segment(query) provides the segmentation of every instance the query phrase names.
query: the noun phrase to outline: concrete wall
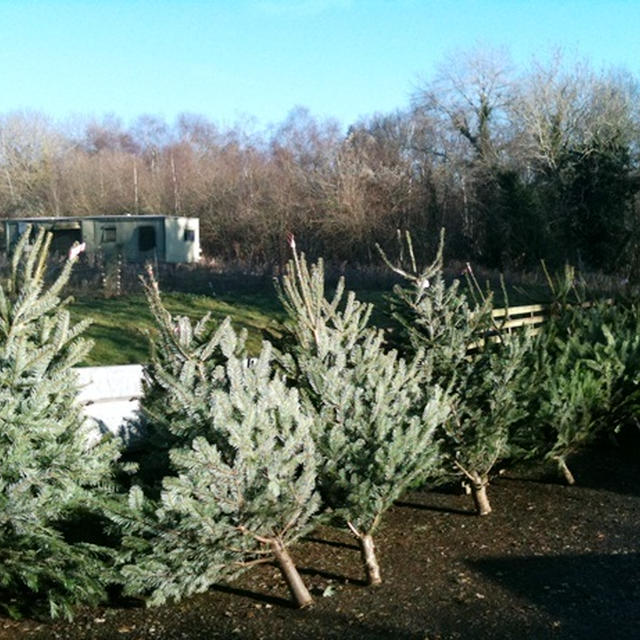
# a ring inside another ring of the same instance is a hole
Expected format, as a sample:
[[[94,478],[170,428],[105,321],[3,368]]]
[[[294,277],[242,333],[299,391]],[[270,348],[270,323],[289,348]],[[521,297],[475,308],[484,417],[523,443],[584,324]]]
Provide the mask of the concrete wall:
[[[165,261],[172,263],[188,263],[197,262],[200,258],[199,220],[196,218],[179,217],[179,218],[168,217],[164,219],[166,244],[165,247]]]
[[[81,389],[79,401],[84,405],[84,411],[92,428],[103,433],[109,431],[128,440],[135,436],[127,422],[135,419],[142,393],[142,385],[143,367],[139,365],[119,365],[115,366],[89,367],[76,368]]]

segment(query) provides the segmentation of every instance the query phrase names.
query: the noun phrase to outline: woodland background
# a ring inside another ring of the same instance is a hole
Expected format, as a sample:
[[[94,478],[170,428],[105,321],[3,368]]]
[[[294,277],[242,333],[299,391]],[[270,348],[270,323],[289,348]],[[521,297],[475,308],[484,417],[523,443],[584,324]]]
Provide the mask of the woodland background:
[[[585,270],[608,272],[635,279],[640,239],[640,86],[636,77],[621,69],[596,70],[587,61],[568,65],[559,54],[550,62],[517,70],[500,53],[477,50],[446,60],[434,77],[417,82],[405,110],[377,114],[344,128],[337,121],[317,119],[302,107],[295,107],[284,121],[264,131],[255,131],[250,122],[225,128],[198,114],[182,114],[172,124],[152,115],[143,115],[127,127],[115,116],[54,122],[42,113],[16,112],[0,115],[0,217],[65,216],[136,213],[193,215],[200,219],[204,255],[220,263],[233,263],[268,271],[287,262],[286,232],[292,231],[305,251],[334,263],[379,264],[375,243],[389,250],[398,228],[409,230],[417,244],[435,251],[440,227],[446,227],[448,256],[492,268],[522,270],[534,269],[542,258],[553,267],[568,261]]]

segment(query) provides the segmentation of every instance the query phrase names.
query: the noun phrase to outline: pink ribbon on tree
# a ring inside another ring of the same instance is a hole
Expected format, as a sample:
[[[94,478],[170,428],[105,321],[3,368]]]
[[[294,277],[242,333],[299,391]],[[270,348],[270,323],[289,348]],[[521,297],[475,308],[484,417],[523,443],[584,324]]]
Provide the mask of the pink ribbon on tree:
[[[80,244],[78,243],[73,245],[69,250],[68,259],[72,260],[78,257],[80,253],[84,252],[86,248],[86,243],[84,242]]]

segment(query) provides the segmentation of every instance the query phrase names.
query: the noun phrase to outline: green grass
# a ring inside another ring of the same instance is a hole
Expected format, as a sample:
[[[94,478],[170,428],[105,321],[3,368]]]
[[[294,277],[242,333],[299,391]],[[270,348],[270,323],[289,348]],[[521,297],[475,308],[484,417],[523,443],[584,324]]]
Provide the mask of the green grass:
[[[83,365],[102,365],[144,363],[149,360],[149,336],[155,332],[154,322],[143,294],[108,299],[98,298],[81,298],[74,301],[70,308],[74,322],[87,317],[92,319],[92,325],[84,335],[96,343]],[[262,339],[262,329],[268,326],[274,326],[284,317],[276,295],[259,294],[216,297],[179,293],[163,293],[163,301],[172,315],[184,315],[196,320],[210,311],[213,322],[222,321],[226,316],[230,316],[235,329],[246,328],[248,332],[248,348],[251,353],[258,353]]]
[[[156,329],[144,295],[139,294],[106,299],[94,297],[79,298],[70,306],[74,321],[88,317],[94,322],[85,335],[95,341],[94,347],[83,365],[99,365],[145,363],[149,358],[149,337]],[[248,332],[247,346],[250,353],[258,354],[263,337],[263,329],[270,327],[275,328],[286,316],[273,289],[259,292],[246,292],[213,296],[182,293],[163,293],[163,301],[172,315],[185,315],[196,321],[210,311],[213,322],[219,322],[229,315],[236,329],[246,328]],[[355,292],[359,300],[375,304],[371,323],[385,328],[390,325],[385,297],[391,290],[373,289],[361,289]],[[509,301],[511,305],[544,300],[543,293],[529,286],[526,293],[510,286]],[[504,299],[498,283],[492,283],[495,288],[496,306],[500,306]],[[330,299],[334,292],[328,290],[327,294]]]

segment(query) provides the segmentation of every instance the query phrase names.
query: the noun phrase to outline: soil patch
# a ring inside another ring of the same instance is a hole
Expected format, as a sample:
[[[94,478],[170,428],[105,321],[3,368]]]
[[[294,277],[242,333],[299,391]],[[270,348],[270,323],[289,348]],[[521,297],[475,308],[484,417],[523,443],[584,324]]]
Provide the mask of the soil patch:
[[[156,609],[145,609],[140,603],[79,611],[73,623],[0,620],[0,640],[143,640],[197,640],[210,638],[275,639],[394,639],[401,640],[532,638],[584,639],[608,637],[619,639],[640,637],[640,478],[637,451],[618,450],[592,451],[572,463],[579,486],[565,487],[539,470],[509,471],[494,481],[489,490],[494,513],[481,519],[473,514],[471,498],[458,491],[416,491],[406,496],[386,516],[376,538],[384,585],[374,589],[363,585],[358,549],[347,532],[322,527],[293,549],[293,556],[315,598],[314,606],[302,611],[291,608],[288,594],[276,568],[266,565],[253,570],[231,585],[215,587],[207,593]]]

